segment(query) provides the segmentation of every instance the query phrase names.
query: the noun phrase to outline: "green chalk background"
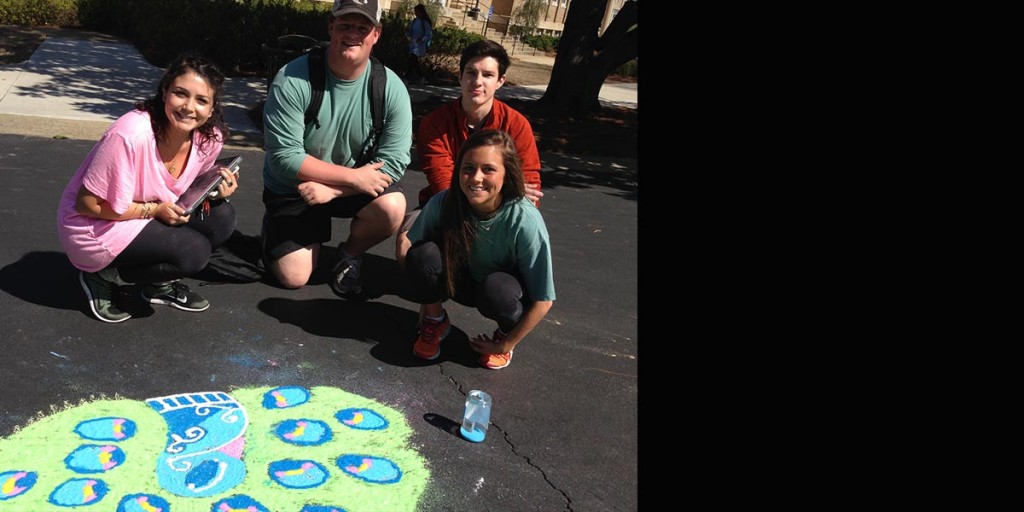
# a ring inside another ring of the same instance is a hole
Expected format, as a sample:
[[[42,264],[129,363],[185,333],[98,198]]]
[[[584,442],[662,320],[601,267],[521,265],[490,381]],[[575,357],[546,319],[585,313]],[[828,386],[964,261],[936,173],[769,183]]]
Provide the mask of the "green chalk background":
[[[0,512],[38,512],[79,510],[114,511],[122,496],[138,493],[154,494],[167,500],[171,512],[210,512],[212,505],[220,499],[239,494],[248,495],[273,512],[298,512],[307,504],[339,507],[348,512],[414,512],[430,478],[426,462],[410,445],[412,431],[402,413],[378,402],[331,387],[310,387],[311,398],[305,404],[285,409],[267,410],[262,407],[263,395],[274,387],[227,390],[246,410],[249,422],[242,459],[246,464],[247,474],[243,482],[228,492],[206,498],[185,498],[165,492],[157,482],[155,462],[167,443],[167,427],[161,415],[140,400],[104,399],[54,409],[0,441],[0,473],[15,470],[37,472],[37,480],[32,489],[17,497],[0,502]],[[108,443],[122,448],[126,456],[124,463],[108,472],[97,474],[77,474],[65,467],[63,459],[80,445],[106,443],[83,439],[74,432],[74,427],[84,420],[111,416],[131,419],[137,426],[136,434],[128,440]],[[269,463],[282,459],[314,460],[327,468],[330,476],[324,485],[310,489],[288,489],[272,481],[267,472]],[[401,481],[391,484],[373,484],[348,475],[336,465],[335,460],[345,454],[361,454],[389,459],[402,471]],[[110,488],[105,497],[94,504],[72,508],[59,507],[48,503],[49,492],[69,478],[99,478]],[[274,426],[286,419],[318,419],[331,426],[333,438],[320,446],[297,446],[280,441],[274,432]],[[359,430],[348,427],[334,417],[336,412],[348,408],[366,408],[378,413],[390,423],[384,430]]]

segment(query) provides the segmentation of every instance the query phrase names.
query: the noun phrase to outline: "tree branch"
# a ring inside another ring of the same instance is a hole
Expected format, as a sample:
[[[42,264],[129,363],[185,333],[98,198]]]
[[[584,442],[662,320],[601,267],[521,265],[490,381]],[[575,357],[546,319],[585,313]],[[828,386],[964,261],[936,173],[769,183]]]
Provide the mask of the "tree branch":
[[[616,44],[618,39],[624,36],[636,25],[638,30],[638,2],[635,0],[628,0],[622,7],[619,12],[611,22],[597,42],[595,46],[595,50],[600,52],[606,47],[612,46]]]
[[[608,47],[597,56],[596,63],[603,70],[607,70],[606,75],[620,66],[638,57],[638,30],[632,30],[621,37],[616,39],[616,45]]]

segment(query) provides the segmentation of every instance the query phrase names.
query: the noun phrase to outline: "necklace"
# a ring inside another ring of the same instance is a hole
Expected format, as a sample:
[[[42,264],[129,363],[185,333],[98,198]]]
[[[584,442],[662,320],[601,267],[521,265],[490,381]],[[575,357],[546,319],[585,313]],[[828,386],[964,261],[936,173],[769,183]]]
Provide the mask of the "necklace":
[[[474,211],[473,210],[473,214],[476,219],[476,223],[477,227],[489,232],[492,226],[492,222],[497,215],[500,208],[484,214]]]
[[[172,177],[177,178],[178,174],[178,168],[174,161],[176,157],[167,162],[163,162],[168,172]]]
[[[168,160],[164,162],[161,156],[162,161],[171,176],[177,178],[179,171],[178,164],[175,162],[184,154],[182,161],[183,167],[188,158],[188,153],[191,147],[191,140],[186,140],[178,149],[174,155]]]

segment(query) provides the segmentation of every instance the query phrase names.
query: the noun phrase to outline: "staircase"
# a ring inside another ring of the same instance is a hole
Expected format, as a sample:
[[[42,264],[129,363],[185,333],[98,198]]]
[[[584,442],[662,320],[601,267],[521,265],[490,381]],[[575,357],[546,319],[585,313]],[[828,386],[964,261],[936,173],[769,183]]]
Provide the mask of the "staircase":
[[[483,35],[487,39],[496,42],[504,47],[510,56],[523,55],[521,54],[536,55],[539,53],[536,49],[524,44],[505,32],[499,32],[495,27],[496,23],[492,23],[487,29],[486,34],[484,34],[484,26],[485,20],[474,20],[466,15],[463,25],[462,12],[456,13],[457,18],[448,17],[444,17],[442,22],[443,26],[455,28],[461,28],[469,32],[475,33]]]

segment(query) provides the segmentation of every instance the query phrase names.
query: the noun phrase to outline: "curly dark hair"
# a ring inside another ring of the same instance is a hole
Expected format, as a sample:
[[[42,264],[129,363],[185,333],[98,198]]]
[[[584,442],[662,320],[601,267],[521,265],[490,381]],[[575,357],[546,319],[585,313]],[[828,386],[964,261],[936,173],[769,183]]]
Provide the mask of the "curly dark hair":
[[[503,204],[525,197],[525,183],[521,160],[512,137],[503,130],[482,130],[471,135],[461,147],[455,163],[449,188],[442,206],[441,220],[446,284],[449,297],[454,297],[456,278],[460,272],[468,263],[476,237],[476,225],[479,218],[473,211],[461,188],[460,179],[462,162],[465,154],[475,148],[486,146],[495,146],[500,149],[505,170],[504,180],[500,192]]]
[[[199,139],[199,149],[203,150],[210,141],[215,140],[223,141],[227,138],[229,132],[224,118],[219,96],[225,77],[215,64],[204,57],[188,54],[184,54],[179,56],[171,62],[158,84],[155,95],[147,100],[136,102],[135,108],[149,113],[152,127],[157,140],[164,140],[169,122],[164,109],[164,95],[172,83],[180,76],[192,72],[204,79],[213,91],[213,103],[210,116],[207,122],[197,129],[201,135]]]

